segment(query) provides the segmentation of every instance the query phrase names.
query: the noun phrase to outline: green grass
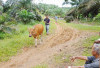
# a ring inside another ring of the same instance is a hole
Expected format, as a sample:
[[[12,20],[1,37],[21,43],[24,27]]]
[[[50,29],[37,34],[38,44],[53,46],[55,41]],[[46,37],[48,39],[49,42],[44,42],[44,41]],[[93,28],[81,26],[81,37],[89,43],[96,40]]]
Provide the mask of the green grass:
[[[61,53],[63,54],[55,55],[54,57],[55,63],[59,64],[62,63],[70,63],[70,57],[73,55],[67,54]]]
[[[38,24],[39,22],[34,22],[33,23],[25,25],[24,24],[20,24],[16,25],[17,29],[17,31],[13,34],[8,37],[5,36],[5,38],[0,40],[0,62],[4,61],[8,61],[10,57],[14,56],[15,55],[19,52],[21,52],[21,48],[26,47],[34,46],[34,38],[33,37],[29,38],[28,28],[33,27],[33,25]],[[50,29],[50,33],[52,33],[56,28],[56,27],[54,23],[51,23],[55,20],[51,20]],[[44,22],[40,22],[41,25],[42,24],[43,24],[45,28]],[[45,37],[46,33],[44,30],[44,35]]]
[[[83,24],[95,25],[97,26],[100,25],[100,23],[97,19],[97,21],[93,21],[93,19],[88,19],[87,21],[83,19],[79,21]]]
[[[59,54],[61,55],[54,56],[55,62],[58,63],[63,63],[63,59],[61,59],[65,56],[63,54]]]
[[[83,55],[86,56],[91,56],[91,49],[93,45],[94,41],[100,38],[100,36],[93,36],[85,40],[83,44],[84,50]]]
[[[100,27],[99,26],[87,25],[82,24],[70,23],[66,23],[66,21],[62,20],[60,20],[60,25],[64,26],[66,29],[66,27],[70,27],[80,30],[85,30],[89,31],[98,32],[100,31]]]
[[[71,23],[67,23],[67,26],[71,26],[72,27],[80,30],[84,30],[95,31],[97,32],[100,31],[100,27],[98,26],[91,26],[79,24]]]
[[[80,30],[86,30],[96,32],[94,31],[99,32],[100,30],[100,26],[89,25],[85,25],[81,23],[82,24],[74,23],[75,22],[71,23],[66,23],[66,21],[62,20],[60,20],[60,25],[61,25],[65,27],[70,27]]]
[[[40,64],[42,65],[37,65],[33,68],[49,68],[48,65],[44,64]]]

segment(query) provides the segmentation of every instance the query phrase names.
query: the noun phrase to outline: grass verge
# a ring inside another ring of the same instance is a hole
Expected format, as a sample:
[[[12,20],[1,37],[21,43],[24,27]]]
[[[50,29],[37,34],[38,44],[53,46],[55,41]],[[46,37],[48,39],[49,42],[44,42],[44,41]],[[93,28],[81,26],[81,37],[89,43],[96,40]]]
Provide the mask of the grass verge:
[[[90,25],[92,26],[80,24],[71,23],[67,23],[67,26],[70,26],[77,29],[81,30],[85,30],[94,31],[95,32],[96,30],[96,32],[100,31],[100,27],[98,26],[94,26]]]

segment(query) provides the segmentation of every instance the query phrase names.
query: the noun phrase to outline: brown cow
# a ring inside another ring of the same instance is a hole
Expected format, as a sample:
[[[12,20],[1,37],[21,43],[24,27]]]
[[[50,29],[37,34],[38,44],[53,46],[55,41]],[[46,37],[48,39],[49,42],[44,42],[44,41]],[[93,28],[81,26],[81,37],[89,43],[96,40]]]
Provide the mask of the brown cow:
[[[42,24],[38,24],[34,26],[34,27],[29,29],[29,37],[32,37],[32,35],[35,39],[35,45],[37,48],[36,44],[37,46],[37,42],[39,38],[40,35],[41,37],[40,42],[40,44],[42,40],[42,36],[44,28]]]

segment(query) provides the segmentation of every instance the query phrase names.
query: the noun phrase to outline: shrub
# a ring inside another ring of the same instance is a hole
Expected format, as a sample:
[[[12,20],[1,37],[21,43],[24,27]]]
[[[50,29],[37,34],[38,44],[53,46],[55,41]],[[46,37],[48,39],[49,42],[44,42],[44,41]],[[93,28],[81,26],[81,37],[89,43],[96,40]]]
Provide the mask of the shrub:
[[[14,20],[6,22],[5,21],[5,25],[13,25],[18,23]]]
[[[3,13],[0,17],[0,32],[3,37],[5,37],[2,35],[6,35],[4,33],[10,34],[14,32],[15,31],[15,27],[14,29],[12,24],[17,24],[16,20],[15,20],[8,15],[9,14]]]
[[[3,13],[0,17],[0,24],[4,24],[6,22],[11,21],[12,18],[6,13]]]
[[[5,35],[5,33],[1,31],[0,32],[0,39],[3,39]]]
[[[30,13],[26,10],[24,9],[20,11],[18,15],[19,15],[19,17],[24,24],[25,22],[25,24],[30,21],[31,14],[30,16]]]
[[[74,21],[72,20],[74,19],[73,16],[66,16],[65,18],[66,22]]]
[[[30,23],[29,22],[33,19],[34,20],[41,21],[42,17],[41,19],[41,16],[32,12],[28,12],[28,11],[24,9],[20,11],[18,15],[19,15],[19,17],[24,24]]]
[[[4,24],[5,20],[5,18],[2,14],[0,17],[0,24]]]
[[[94,16],[94,21],[99,21],[100,19],[100,13],[98,13],[98,14],[95,18]]]
[[[3,11],[3,7],[1,5],[0,7],[0,11],[2,12]]]
[[[36,20],[38,21],[42,21],[42,17],[40,15],[36,14]]]

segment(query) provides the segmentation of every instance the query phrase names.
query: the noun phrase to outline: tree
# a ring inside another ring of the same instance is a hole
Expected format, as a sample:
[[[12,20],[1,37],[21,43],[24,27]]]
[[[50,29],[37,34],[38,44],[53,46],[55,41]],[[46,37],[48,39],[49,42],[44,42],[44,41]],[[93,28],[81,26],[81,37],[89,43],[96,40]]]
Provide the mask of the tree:
[[[71,4],[73,6],[77,6],[84,2],[85,1],[87,0],[65,0],[65,3],[64,1],[63,5],[66,4]]]
[[[6,3],[6,4],[10,6],[14,6],[14,5],[18,4],[19,0],[7,0]]]
[[[2,0],[0,0],[0,16],[2,13],[3,9],[2,4],[3,4]]]
[[[99,8],[100,4],[100,0],[87,0],[82,3],[83,4],[78,5],[78,6],[77,10],[76,7],[72,8],[66,15],[66,17],[73,16],[74,18],[78,18],[78,15],[80,18],[80,16],[88,18],[92,18],[96,16],[99,12],[100,10],[100,6]],[[67,18],[66,19],[67,21]]]
[[[21,7],[25,9],[32,8],[32,0],[20,0],[19,2]]]
[[[14,7],[18,7],[18,6],[25,9],[31,8],[32,4],[32,0],[7,0],[6,4],[9,6]]]
[[[0,0],[0,7],[3,3],[2,0]]]
[[[7,0],[5,4],[4,5],[4,12],[8,12],[9,14],[10,15],[14,17],[15,17],[17,12],[23,9],[30,10],[32,7],[32,0]]]

